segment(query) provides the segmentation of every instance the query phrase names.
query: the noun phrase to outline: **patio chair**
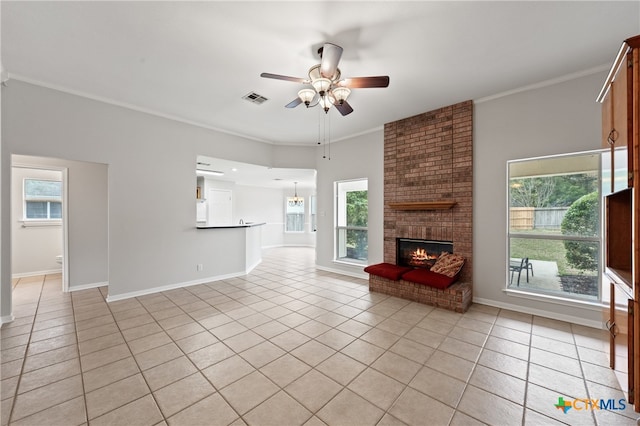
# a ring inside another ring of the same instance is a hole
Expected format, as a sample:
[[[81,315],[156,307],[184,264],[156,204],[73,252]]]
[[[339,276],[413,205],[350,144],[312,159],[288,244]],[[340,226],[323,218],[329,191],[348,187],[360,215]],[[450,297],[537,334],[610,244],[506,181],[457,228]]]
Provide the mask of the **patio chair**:
[[[526,269],[526,276],[527,284],[529,281],[529,271],[531,271],[531,276],[534,276],[533,271],[533,265],[529,261],[529,257],[524,257],[519,262],[516,260],[511,260],[509,269],[511,273],[510,284],[512,283],[514,276],[516,272],[518,273],[517,286],[519,286],[522,271]]]

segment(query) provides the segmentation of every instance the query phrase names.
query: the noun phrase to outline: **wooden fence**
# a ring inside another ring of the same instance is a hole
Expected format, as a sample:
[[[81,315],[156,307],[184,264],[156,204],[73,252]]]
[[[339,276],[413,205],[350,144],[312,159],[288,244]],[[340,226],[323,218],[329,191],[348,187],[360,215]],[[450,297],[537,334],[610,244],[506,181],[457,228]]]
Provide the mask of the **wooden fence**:
[[[534,229],[535,208],[531,207],[510,207],[510,230],[530,230]]]
[[[529,207],[512,207],[510,210],[510,230],[517,230],[550,229],[560,229],[561,224],[568,207],[539,208]]]

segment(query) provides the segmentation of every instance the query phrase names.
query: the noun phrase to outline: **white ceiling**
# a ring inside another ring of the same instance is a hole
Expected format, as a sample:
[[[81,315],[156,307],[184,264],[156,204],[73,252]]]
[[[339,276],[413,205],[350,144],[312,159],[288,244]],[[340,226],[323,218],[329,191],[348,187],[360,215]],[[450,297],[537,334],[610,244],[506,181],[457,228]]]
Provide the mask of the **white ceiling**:
[[[2,63],[11,78],[38,83],[275,144],[316,144],[321,114],[318,108],[283,108],[295,98],[301,84],[260,78],[261,71],[305,78],[308,68],[320,61],[315,51],[323,42],[333,42],[345,48],[340,67],[344,77],[390,75],[389,88],[354,89],[349,101],[355,111],[344,118],[335,109],[329,112],[327,125],[333,141],[381,128],[385,123],[469,99],[477,99],[597,67],[605,68],[612,60],[623,39],[640,33],[639,2],[586,1],[452,2],[423,1],[351,2],[200,1],[26,2],[2,1]],[[240,98],[253,90],[270,99],[259,107]]]

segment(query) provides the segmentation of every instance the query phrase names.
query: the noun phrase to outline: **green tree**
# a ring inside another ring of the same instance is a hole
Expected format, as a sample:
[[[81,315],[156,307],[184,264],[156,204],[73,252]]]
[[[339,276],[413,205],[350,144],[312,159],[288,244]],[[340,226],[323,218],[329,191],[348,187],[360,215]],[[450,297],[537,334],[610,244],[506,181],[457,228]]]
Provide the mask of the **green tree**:
[[[553,176],[546,176],[522,178],[511,179],[510,184],[510,203],[511,207],[564,207],[569,206],[578,199],[583,196],[597,190],[598,181],[597,174],[591,173],[581,173]]]
[[[561,225],[561,231],[563,235],[582,236],[594,237],[598,235],[599,229],[599,210],[600,200],[598,192],[595,191],[581,197],[572,204],[565,215]],[[566,250],[566,257],[569,264],[574,267],[581,270],[597,270],[597,264],[599,244],[595,242],[575,241],[564,241],[564,245]]]
[[[366,227],[368,224],[368,191],[350,191],[346,193],[347,216],[347,226],[359,226]],[[366,259],[368,250],[368,238],[367,231],[351,229],[347,231],[347,246],[354,247],[356,258]]]
[[[368,204],[367,191],[350,191],[346,193],[347,215],[347,226],[367,226],[368,220]]]
[[[569,175],[554,176],[555,188],[548,201],[550,207],[562,207],[569,206],[581,197],[598,190],[598,176],[596,171],[592,173],[568,174]]]
[[[548,207],[548,201],[555,189],[555,181],[550,177],[536,177],[534,178],[512,179],[510,183],[510,205],[513,207]]]

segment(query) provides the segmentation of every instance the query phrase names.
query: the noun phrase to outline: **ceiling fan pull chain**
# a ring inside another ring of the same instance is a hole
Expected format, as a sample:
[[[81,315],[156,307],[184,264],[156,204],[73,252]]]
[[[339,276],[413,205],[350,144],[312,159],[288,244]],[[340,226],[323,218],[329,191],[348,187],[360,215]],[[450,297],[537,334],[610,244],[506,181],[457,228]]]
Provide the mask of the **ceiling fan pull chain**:
[[[331,118],[330,114],[327,118],[328,124],[328,160],[331,160]]]

